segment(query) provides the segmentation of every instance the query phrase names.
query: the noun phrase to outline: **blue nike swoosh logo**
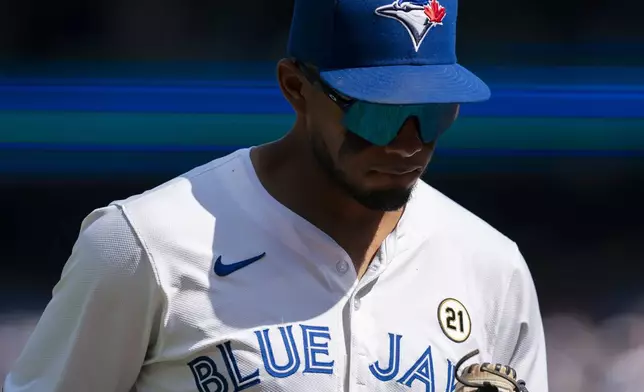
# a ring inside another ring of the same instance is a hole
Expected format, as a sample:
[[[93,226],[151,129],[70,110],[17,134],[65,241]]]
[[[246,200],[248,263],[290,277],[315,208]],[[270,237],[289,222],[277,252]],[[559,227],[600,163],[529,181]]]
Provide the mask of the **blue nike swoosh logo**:
[[[230,264],[223,264],[221,260],[222,258],[220,255],[215,262],[214,266],[214,270],[215,274],[221,277],[227,276],[239,270],[244,268],[257,261],[263,258],[266,254],[265,252],[259,255],[245,260]]]

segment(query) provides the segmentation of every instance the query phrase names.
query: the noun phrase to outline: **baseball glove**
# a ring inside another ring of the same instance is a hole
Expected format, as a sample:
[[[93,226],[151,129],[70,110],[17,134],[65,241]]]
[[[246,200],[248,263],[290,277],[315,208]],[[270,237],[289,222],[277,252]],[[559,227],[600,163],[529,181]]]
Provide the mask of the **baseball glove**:
[[[455,392],[529,392],[523,380],[517,380],[517,375],[515,370],[511,367],[499,364],[494,364],[486,363],[469,365],[459,376],[459,367],[466,361],[479,353],[479,351],[475,350],[464,357],[456,364],[455,368],[457,382]]]

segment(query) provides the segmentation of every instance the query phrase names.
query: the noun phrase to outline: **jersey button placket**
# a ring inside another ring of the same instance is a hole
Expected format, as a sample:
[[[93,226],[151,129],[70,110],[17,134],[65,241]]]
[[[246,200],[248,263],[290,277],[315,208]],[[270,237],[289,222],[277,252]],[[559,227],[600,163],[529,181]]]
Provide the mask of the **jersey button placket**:
[[[360,332],[364,329],[364,323],[369,319],[369,315],[360,313],[361,301],[358,296],[360,292],[355,292],[350,301],[350,310],[349,308],[351,331],[350,357],[351,369],[351,376],[350,391],[363,391],[368,390],[368,376],[365,370],[368,369],[367,359],[364,348],[364,333]]]
[[[364,308],[361,312],[362,302],[361,298],[364,292],[365,283],[359,283],[349,301],[349,313],[351,329],[350,357],[351,369],[351,376],[350,391],[370,391],[368,363],[369,360],[366,354],[365,344],[367,344],[368,339],[365,335],[365,326],[370,323],[371,318]]]
[[[353,294],[350,298],[350,308],[349,313],[351,329],[351,342],[350,346],[351,374],[352,375],[350,387],[350,391],[371,391],[374,387],[372,377],[369,370],[369,366],[371,359],[367,355],[366,345],[369,345],[369,339],[365,333],[365,326],[370,325],[375,321],[369,313],[369,306],[364,306],[364,301],[363,297],[368,294],[366,288],[371,285],[380,276],[383,271],[382,255],[378,254],[376,259],[369,268],[367,273],[358,284]]]

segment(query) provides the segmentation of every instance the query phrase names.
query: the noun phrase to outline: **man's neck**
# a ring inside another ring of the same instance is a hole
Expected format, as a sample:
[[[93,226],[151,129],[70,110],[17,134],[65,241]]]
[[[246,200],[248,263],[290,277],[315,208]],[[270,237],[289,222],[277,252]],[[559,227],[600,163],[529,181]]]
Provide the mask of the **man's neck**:
[[[372,257],[374,247],[379,248],[380,244],[395,227],[402,215],[402,211],[382,212],[367,209],[352,198],[332,180],[307,151],[303,151],[298,145],[294,145],[297,141],[286,137],[278,141],[252,149],[251,158],[258,177],[265,188],[275,199],[317,227],[332,238],[354,259],[354,263],[361,259],[360,263]]]

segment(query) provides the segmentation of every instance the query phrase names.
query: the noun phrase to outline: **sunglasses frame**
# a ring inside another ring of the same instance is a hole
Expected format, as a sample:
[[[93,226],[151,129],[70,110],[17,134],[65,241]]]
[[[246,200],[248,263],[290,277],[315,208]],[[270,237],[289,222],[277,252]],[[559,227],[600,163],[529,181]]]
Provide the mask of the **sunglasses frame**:
[[[353,104],[354,104],[358,101],[344,96],[331,87],[322,80],[318,73],[312,70],[300,61],[294,60],[294,62],[308,81],[313,85],[318,85],[321,89],[323,93],[329,97],[343,112],[347,112]]]

